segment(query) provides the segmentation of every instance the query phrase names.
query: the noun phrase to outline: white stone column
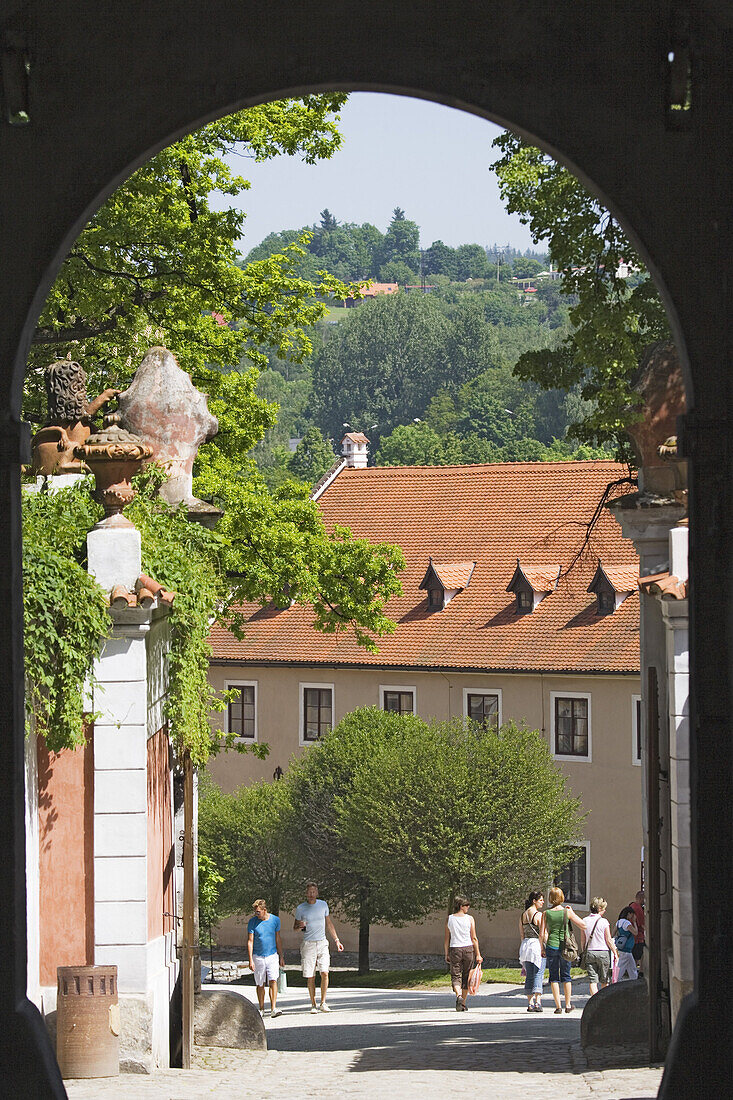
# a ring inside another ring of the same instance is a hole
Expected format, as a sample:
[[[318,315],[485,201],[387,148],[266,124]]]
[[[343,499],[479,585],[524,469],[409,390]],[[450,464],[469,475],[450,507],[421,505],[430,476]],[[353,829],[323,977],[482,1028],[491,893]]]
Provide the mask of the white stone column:
[[[128,620],[134,615],[139,621],[115,624],[113,636],[105,642],[94,670],[98,683],[94,692],[94,766],[95,963],[116,963],[120,993],[145,993],[147,989],[147,695],[146,636],[149,626],[149,614],[140,608],[123,613]]]

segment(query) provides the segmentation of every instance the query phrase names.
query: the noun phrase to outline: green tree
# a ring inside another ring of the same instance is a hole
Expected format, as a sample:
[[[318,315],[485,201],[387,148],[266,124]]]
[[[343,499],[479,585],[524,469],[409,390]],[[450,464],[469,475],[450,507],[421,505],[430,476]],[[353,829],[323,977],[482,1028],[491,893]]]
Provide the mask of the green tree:
[[[332,448],[317,427],[311,426],[300,441],[290,460],[289,467],[290,471],[295,477],[309,485],[313,484],[329,470],[335,461],[336,456]]]
[[[431,295],[401,294],[380,297],[357,306],[339,325],[313,362],[313,392],[311,407],[314,420],[328,436],[339,438],[344,421],[362,429],[374,440],[370,425],[377,424],[379,435],[390,432],[396,425],[422,416],[433,395],[449,382],[452,372],[446,352],[446,343],[450,327],[439,302]]]
[[[401,262],[413,273],[417,273],[420,269],[419,238],[419,228],[417,223],[406,218],[404,210],[396,207],[383,241],[380,260],[381,271],[387,269],[387,265],[396,262]]]
[[[226,795],[210,778],[205,777],[201,785],[199,800],[199,866],[213,866],[219,879],[215,912],[218,919],[235,914],[251,912],[253,900],[264,897],[271,912],[275,913],[297,901],[302,892],[303,873],[291,843],[293,811],[288,784],[284,782],[259,782]]]
[[[420,720],[386,713],[376,708],[360,708],[348,715],[321,741],[311,746],[306,754],[293,763],[287,777],[292,805],[295,809],[292,845],[297,852],[302,871],[318,882],[321,893],[359,927],[359,973],[369,971],[369,925],[376,923],[403,924],[419,915],[413,901],[402,892],[385,891],[364,863],[356,870],[352,850],[343,833],[338,806],[339,801],[348,795],[354,775],[368,764],[381,745],[400,742],[410,724]]]
[[[356,873],[367,874],[404,909],[417,908],[424,914],[448,907],[457,893],[464,894],[490,915],[499,909],[518,906],[532,883],[543,883],[570,861],[582,832],[583,814],[540,733],[508,722],[498,732],[466,721],[428,723],[415,719],[405,722],[400,738],[381,738],[336,799],[338,834]]]
[[[455,277],[460,280],[489,278],[491,272],[485,250],[479,244],[462,244],[455,251],[456,272]]]
[[[444,275],[452,280],[457,277],[457,267],[456,254],[454,249],[444,244],[441,240],[436,240],[424,253],[424,274],[429,275]]]
[[[144,165],[103,204],[74,243],[48,297],[35,334],[28,365],[27,414],[37,420],[42,406],[42,369],[51,357],[73,356],[84,361],[93,386],[123,385],[130,377],[149,343],[164,343],[174,350],[182,366],[207,385],[212,363],[235,367],[243,355],[258,364],[264,363],[263,345],[283,356],[302,357],[310,351],[307,328],[323,314],[324,306],[316,297],[344,297],[347,289],[337,279],[323,274],[315,284],[297,274],[303,251],[298,244],[285,245],[280,252],[242,267],[237,264],[237,248],[245,215],[232,207],[212,210],[209,199],[213,191],[234,198],[250,186],[244,178],[233,173],[224,157],[235,150],[259,162],[280,154],[302,157],[308,164],[329,156],[341,145],[336,116],[345,96],[336,94],[270,103],[248,109],[215,122],[167,147]]]
[[[375,463],[380,466],[446,465],[462,462],[462,452],[460,442],[454,435],[440,435],[427,423],[400,425],[391,433],[381,439]]]
[[[569,336],[555,349],[529,352],[520,358],[515,372],[548,388],[580,386],[581,397],[592,403],[592,412],[571,428],[576,438],[590,442],[611,440],[624,448],[624,423],[628,418],[628,407],[637,402],[628,385],[645,349],[655,341],[669,338],[668,322],[662,303],[641,259],[618,222],[570,172],[541,151],[511,133],[503,133],[493,143],[502,153],[492,167],[499,179],[501,195],[509,211],[518,214],[536,242],[545,241],[562,274],[562,290],[573,299],[569,314],[574,327]],[[628,281],[618,274],[621,259],[637,269],[643,277]]]

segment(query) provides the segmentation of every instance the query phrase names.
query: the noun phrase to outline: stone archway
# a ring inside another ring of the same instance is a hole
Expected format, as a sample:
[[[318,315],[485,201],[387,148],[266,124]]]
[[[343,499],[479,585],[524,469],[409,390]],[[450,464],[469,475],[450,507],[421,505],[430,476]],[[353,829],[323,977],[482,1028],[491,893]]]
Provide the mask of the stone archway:
[[[703,903],[696,908],[696,1002],[679,1022],[662,1093],[673,1096],[682,1082],[724,1075],[732,1044],[720,1041],[732,1011],[715,973],[726,931],[723,915],[713,903],[731,877],[731,789],[731,712],[733,685],[729,640],[733,601],[728,580],[733,549],[731,472],[728,454],[731,415],[730,336],[725,322],[731,311],[730,147],[733,140],[730,51],[733,19],[726,5],[707,0],[693,6],[623,0],[610,14],[594,5],[548,8],[541,0],[498,0],[481,10],[460,0],[418,5],[397,0],[382,12],[345,0],[337,14],[322,0],[304,6],[278,0],[264,8],[243,0],[125,5],[125,10],[87,0],[9,0],[0,19],[4,115],[0,128],[0,200],[5,278],[0,289],[0,385],[4,423],[0,491],[5,569],[0,575],[5,677],[0,684],[4,733],[0,741],[0,783],[9,811],[0,822],[0,846],[7,870],[0,911],[6,949],[0,959],[0,1019],[10,1065],[26,1050],[28,1066],[17,1095],[63,1094],[37,1016],[25,998],[22,775],[22,676],[18,465],[24,458],[27,435],[19,420],[22,369],[33,326],[63,256],[94,209],[136,165],[183,132],[241,106],[293,93],[327,88],[366,89],[421,95],[509,125],[555,154],[595,190],[631,233],[664,295],[695,403],[684,432],[692,469],[692,658],[694,669],[692,778],[694,886]],[[670,111],[670,96],[679,94],[681,66],[683,94],[691,73],[692,107],[684,116]]]

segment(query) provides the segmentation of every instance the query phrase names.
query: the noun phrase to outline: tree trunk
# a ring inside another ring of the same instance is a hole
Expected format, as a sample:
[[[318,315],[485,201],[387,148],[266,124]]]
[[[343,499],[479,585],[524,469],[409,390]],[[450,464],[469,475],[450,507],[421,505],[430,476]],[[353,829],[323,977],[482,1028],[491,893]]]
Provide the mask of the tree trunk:
[[[359,922],[359,947],[358,974],[366,974],[370,972],[369,944],[370,936],[370,921],[368,892],[365,888],[361,893],[360,899]]]

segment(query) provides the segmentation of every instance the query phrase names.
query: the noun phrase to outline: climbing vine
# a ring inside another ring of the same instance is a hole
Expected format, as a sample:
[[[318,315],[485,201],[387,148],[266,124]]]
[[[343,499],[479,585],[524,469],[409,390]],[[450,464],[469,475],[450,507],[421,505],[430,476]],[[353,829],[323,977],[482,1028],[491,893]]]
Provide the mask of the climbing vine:
[[[71,488],[55,492],[24,493],[23,506],[26,699],[29,724],[42,734],[53,751],[79,746],[84,740],[85,686],[92,682],[94,661],[112,625],[105,594],[86,568],[86,534],[103,513],[91,495],[92,479]],[[154,497],[157,478],[149,473],[139,479],[139,494],[127,514],[141,532],[143,571],[177,594],[169,615],[170,631],[168,719],[172,740],[178,752],[187,747],[195,765],[205,762],[214,747],[208,719],[211,711],[225,706],[226,696],[219,698],[207,682],[209,655],[208,633],[215,609],[227,603],[227,585],[219,536],[188,521],[184,511],[169,509]]]

